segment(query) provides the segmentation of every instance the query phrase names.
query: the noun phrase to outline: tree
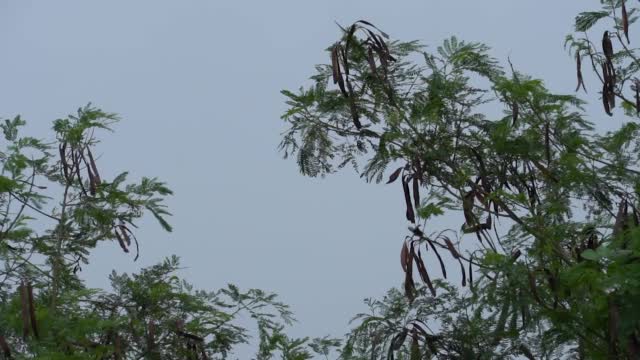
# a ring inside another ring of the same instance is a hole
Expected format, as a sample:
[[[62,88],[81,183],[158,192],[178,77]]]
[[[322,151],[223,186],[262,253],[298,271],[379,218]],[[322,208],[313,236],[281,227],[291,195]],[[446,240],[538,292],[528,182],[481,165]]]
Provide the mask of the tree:
[[[636,20],[636,8],[628,9],[624,1],[601,0],[603,10],[578,14],[575,34],[567,37],[567,47],[576,54],[578,89],[586,90],[582,72],[582,59],[589,61],[601,82],[604,112],[610,115],[621,108],[631,120],[616,131],[600,135],[587,120],[583,101],[575,95],[555,94],[546,89],[543,81],[518,72],[511,63],[506,69],[490,56],[488,46],[449,38],[431,54],[417,42],[391,41],[388,35],[364,20],[343,29],[342,39],[329,47],[331,64],[317,66],[313,85],[298,92],[284,91],[289,108],[282,118],[288,125],[280,147],[286,157],[294,155],[303,176],[326,176],[350,164],[366,181],[396,183],[406,203],[406,217],[411,229],[401,246],[404,291],[392,290],[383,300],[367,300],[373,313],[358,315],[359,325],[350,333],[341,354],[344,359],[416,359],[427,358],[454,359],[525,358],[640,359],[640,226],[639,126],[634,121],[640,112],[640,85],[636,77],[640,67],[637,51],[628,45],[629,25]],[[601,44],[590,41],[588,32],[594,24],[607,18],[614,25],[604,33]],[[461,229],[438,229],[436,218],[444,214],[461,217]],[[445,261],[460,271],[462,289],[445,281],[450,270]],[[479,111],[486,104],[504,109],[504,117],[492,118]],[[413,282],[416,270],[423,286]]]
[[[140,245],[135,235],[136,223],[145,213],[151,213],[166,231],[173,230],[165,218],[170,215],[163,200],[173,192],[157,178],[144,177],[137,183],[127,183],[127,172],[108,180],[100,175],[96,147],[99,143],[94,134],[111,129],[118,117],[88,105],[66,118],[53,121],[55,140],[49,142],[21,135],[20,131],[25,122],[19,116],[5,120],[0,126],[4,134],[5,148],[1,151],[0,198],[0,357],[6,359],[226,359],[237,344],[249,342],[249,329],[240,326],[236,320],[243,314],[255,319],[260,337],[256,359],[265,360],[281,353],[284,359],[310,359],[312,350],[325,351],[332,339],[289,339],[282,330],[293,321],[292,312],[273,295],[257,289],[242,291],[234,285],[212,292],[195,289],[176,275],[180,263],[175,255],[159,263],[132,275],[113,272],[110,277],[111,290],[87,288],[78,275],[88,263],[88,255],[99,243],[116,242],[126,254],[134,251],[136,261]]]

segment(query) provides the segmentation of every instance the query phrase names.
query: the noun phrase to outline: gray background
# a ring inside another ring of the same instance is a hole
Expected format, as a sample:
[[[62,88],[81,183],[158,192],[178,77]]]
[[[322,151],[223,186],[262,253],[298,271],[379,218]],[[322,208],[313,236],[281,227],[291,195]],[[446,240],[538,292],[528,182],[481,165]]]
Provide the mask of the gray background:
[[[199,288],[216,289],[231,281],[243,288],[257,287],[276,292],[292,307],[300,321],[290,332],[294,336],[342,335],[348,330],[347,319],[365,309],[362,298],[381,296],[388,288],[402,284],[399,251],[406,229],[400,185],[368,185],[349,171],[324,179],[303,178],[292,161],[283,161],[276,148],[284,128],[280,116],[286,108],[280,89],[296,90],[313,72],[313,65],[329,61],[324,49],[340,35],[334,20],[346,26],[357,19],[368,19],[399,40],[417,39],[434,46],[453,34],[467,41],[482,41],[493,47],[493,54],[506,64],[508,55],[518,69],[544,79],[553,91],[572,92],[575,86],[574,62],[563,48],[564,35],[570,31],[576,13],[597,7],[598,1],[507,0],[481,1],[292,1],[1,1],[0,6],[0,117],[23,114],[33,135],[51,138],[50,122],[89,102],[123,117],[114,134],[102,134],[100,167],[108,179],[123,170],[130,170],[133,178],[156,176],[167,182],[177,195],[169,200],[175,232],[165,234],[151,217],[145,220],[139,233],[142,256],[136,263],[113,243],[99,247],[83,274],[91,286],[107,286],[106,275],[112,270],[133,271],[173,253],[181,256],[185,276]],[[440,218],[437,226],[459,228],[459,218]],[[593,88],[586,97],[598,107],[597,89]],[[585,69],[587,87],[596,83]],[[621,118],[606,119],[607,124],[620,125]],[[605,120],[599,109],[592,121]],[[246,359],[248,349],[244,348],[237,355]]]

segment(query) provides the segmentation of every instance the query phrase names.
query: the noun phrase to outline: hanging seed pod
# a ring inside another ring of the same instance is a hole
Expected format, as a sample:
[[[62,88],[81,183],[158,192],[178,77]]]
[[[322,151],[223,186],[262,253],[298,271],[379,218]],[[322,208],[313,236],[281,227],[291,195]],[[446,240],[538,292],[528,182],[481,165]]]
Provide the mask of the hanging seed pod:
[[[95,161],[92,155],[91,151],[87,146],[87,152],[89,159],[89,164],[91,168],[96,181],[96,184],[99,185],[101,184],[101,180]]]
[[[602,96],[603,106],[606,114],[610,116],[612,116],[613,115],[611,111],[609,99],[608,90],[608,89],[606,82],[603,86],[602,92]]]
[[[89,180],[89,186],[90,194],[95,197],[97,189],[97,185],[96,180],[89,166],[87,166],[87,173]]]
[[[446,244],[451,254],[455,259],[459,259],[460,257],[460,255],[457,250],[456,250],[454,245],[448,237],[443,237]]]
[[[428,245],[429,245],[434,252],[435,253],[440,265],[443,276],[446,280],[447,277],[446,270],[446,268],[442,259],[439,253],[431,240],[427,240]],[[421,257],[420,260],[422,260]]]
[[[409,190],[408,182],[408,178],[409,177],[405,176],[402,182],[405,200],[406,206],[406,216],[407,220],[415,224],[415,216]]]
[[[130,231],[125,225],[122,224],[118,225],[118,226],[121,231],[121,234],[126,243],[127,247],[131,245],[131,239],[129,235]]]
[[[413,264],[414,252],[413,246],[411,246],[408,257],[406,270],[405,275],[405,280],[404,284],[405,290],[405,295],[411,304],[415,297],[415,290],[416,292],[415,286],[412,275],[413,268]]]
[[[517,122],[519,115],[519,106],[517,102],[513,100],[512,105],[512,126],[515,126]]]
[[[403,168],[404,167],[400,167],[394,171],[390,176],[389,179],[386,184],[389,184],[395,182],[399,176]]]
[[[408,253],[409,253],[406,242],[403,242],[401,253],[400,257],[401,263],[402,268],[405,273],[407,272],[408,258]]]
[[[622,0],[621,3],[622,21],[623,31],[627,41],[630,45],[629,34],[629,20],[627,10],[625,4],[626,0]]]
[[[371,27],[375,29],[384,37],[388,39],[389,37],[389,35],[383,31],[381,30],[371,23],[367,21],[363,20],[359,20],[355,22],[357,23],[361,23]]]
[[[395,336],[394,337],[391,342],[390,347],[393,351],[396,351],[400,349],[404,343],[408,334],[408,330],[409,329],[405,328]]]
[[[59,145],[59,154],[60,152],[61,165],[63,172],[65,180],[68,182],[70,181],[69,174],[69,166],[66,159],[66,149],[67,145],[65,141],[63,143]]]
[[[413,174],[412,184],[413,196],[414,204],[416,211],[420,208],[420,204],[419,183],[419,178],[417,174]]]
[[[29,313],[28,298],[28,294],[27,289],[23,281],[21,281],[21,285],[18,288],[20,295],[21,311],[23,327],[23,339],[27,338],[30,332],[30,322]]]
[[[613,53],[613,46],[609,36],[609,32],[604,30],[602,42],[602,46],[603,52],[607,60],[607,62],[611,62],[612,61]]]
[[[587,92],[586,88],[585,86],[583,76],[581,69],[581,61],[580,50],[576,51],[576,63],[577,77],[578,83],[575,91],[577,92],[580,88],[581,86],[585,92],[586,94]]]
[[[4,337],[5,336],[0,335],[0,348],[2,351],[4,358],[8,360],[12,359],[11,351],[9,346]]]
[[[466,286],[466,274],[464,266],[461,260],[459,258],[458,261],[461,268],[462,279],[461,283],[463,288],[464,287]]]
[[[423,282],[426,284],[430,291],[433,297],[437,296],[436,295],[436,292],[431,281],[423,261],[422,260],[421,256],[416,255],[414,251],[413,253],[409,255],[412,255],[414,260],[415,260],[419,273],[420,276]]]
[[[545,153],[547,162],[547,166],[550,166],[551,160],[550,138],[550,129],[549,122],[547,122],[546,121],[544,131],[545,129]]]
[[[126,254],[127,253],[130,252],[129,251],[124,240],[122,236],[118,231],[117,228],[114,228],[113,232],[117,239],[120,246]]]
[[[339,44],[334,46],[332,53],[332,63],[333,75],[334,83],[337,83],[339,87],[341,92],[345,98],[348,98],[349,96],[346,90],[344,80],[341,72],[340,65],[340,56],[341,48]]]
[[[469,258],[468,265],[469,283],[470,288],[473,289],[473,274],[472,263],[472,259],[473,255],[472,254]]]
[[[31,284],[27,281],[26,288],[28,298],[29,312],[29,313],[31,328],[36,339],[39,339],[39,335],[37,327],[36,315],[35,310],[35,306],[33,294],[33,290]]]

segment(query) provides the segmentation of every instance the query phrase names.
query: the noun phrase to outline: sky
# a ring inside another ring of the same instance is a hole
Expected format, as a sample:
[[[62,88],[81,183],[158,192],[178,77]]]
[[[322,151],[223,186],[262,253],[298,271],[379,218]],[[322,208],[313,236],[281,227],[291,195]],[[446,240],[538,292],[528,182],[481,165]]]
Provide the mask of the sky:
[[[467,41],[481,41],[493,47],[492,54],[505,64],[508,56],[518,70],[543,79],[554,92],[572,93],[575,87],[575,64],[562,45],[578,12],[598,7],[598,1],[517,0],[397,1],[362,0],[182,1],[147,0],[131,1],[59,1],[0,0],[0,119],[22,114],[32,135],[51,139],[51,122],[90,102],[106,111],[118,113],[122,119],[112,134],[104,133],[98,147],[100,172],[108,179],[127,169],[133,179],[153,175],[168,183],[175,193],[168,201],[174,233],[166,233],[148,216],[137,233],[142,255],[136,263],[130,255],[123,254],[115,242],[98,247],[82,274],[90,286],[105,287],[111,270],[132,272],[174,253],[182,258],[183,275],[199,288],[214,290],[232,282],[243,288],[259,288],[276,293],[291,306],[299,322],[289,331],[292,336],[342,336],[348,329],[348,319],[365,309],[363,298],[380,296],[403,280],[398,254],[407,229],[400,185],[367,184],[350,170],[322,179],[303,178],[293,160],[283,160],[277,149],[285,125],[279,116],[287,109],[280,89],[297,90],[314,73],[314,65],[330,61],[325,49],[341,35],[336,22],[346,25],[362,18],[372,22],[396,39],[419,40],[432,48],[451,35]],[[459,228],[460,218],[441,218],[435,226]],[[596,89],[583,97],[599,106]],[[599,124],[605,120],[598,106],[593,121]],[[587,86],[596,80],[585,72]],[[614,117],[607,124],[620,124],[621,119]],[[248,356],[243,349],[237,357]]]

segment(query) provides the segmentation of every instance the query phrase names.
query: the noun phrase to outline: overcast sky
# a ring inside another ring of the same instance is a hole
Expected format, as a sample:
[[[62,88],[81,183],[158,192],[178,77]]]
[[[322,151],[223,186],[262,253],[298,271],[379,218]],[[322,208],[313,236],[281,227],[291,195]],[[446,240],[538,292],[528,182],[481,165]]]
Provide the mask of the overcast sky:
[[[505,63],[508,56],[519,70],[543,78],[553,91],[571,93],[575,87],[574,62],[563,48],[564,36],[570,31],[575,14],[598,5],[598,1],[517,0],[399,1],[360,0],[182,1],[16,1],[0,0],[0,118],[23,114],[33,135],[50,137],[51,121],[74,111],[88,102],[124,118],[98,147],[100,168],[107,178],[127,169],[134,176],[159,176],[176,192],[169,202],[175,231],[167,235],[151,218],[144,221],[138,236],[141,242],[141,257],[136,263],[114,243],[98,248],[84,274],[91,286],[106,286],[106,276],[114,267],[120,271],[134,271],[175,253],[182,258],[186,278],[200,288],[215,289],[232,282],[243,288],[256,287],[275,292],[292,307],[300,322],[289,332],[295,336],[340,336],[348,330],[347,321],[356,313],[364,310],[363,297],[378,297],[403,281],[398,252],[407,230],[400,187],[367,184],[350,170],[321,180],[301,177],[294,161],[283,160],[276,149],[285,124],[279,119],[286,107],[280,89],[298,89],[313,73],[315,64],[329,61],[324,49],[340,36],[335,21],[345,25],[362,18],[373,22],[396,39],[421,41],[431,46],[452,35],[464,40],[485,42],[493,48],[493,55]],[[459,219],[443,219],[439,226],[459,228]],[[596,89],[585,98],[598,105]],[[599,111],[593,121],[604,119]]]

